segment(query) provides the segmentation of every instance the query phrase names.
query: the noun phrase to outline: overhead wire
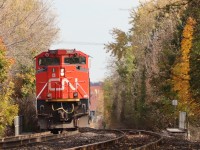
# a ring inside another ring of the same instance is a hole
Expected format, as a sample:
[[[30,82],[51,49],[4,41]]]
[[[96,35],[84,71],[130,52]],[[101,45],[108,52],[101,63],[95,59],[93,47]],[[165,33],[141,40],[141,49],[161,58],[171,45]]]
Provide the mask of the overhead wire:
[[[92,42],[88,42],[76,41],[57,41],[59,42],[55,42],[55,44],[69,44],[84,45],[88,45],[101,46],[105,46],[105,43]],[[5,56],[31,56],[28,54],[11,54],[13,55],[8,54]]]
[[[106,45],[103,43],[93,42],[89,42],[75,41],[58,41],[60,42],[56,42],[56,44],[64,43],[68,44],[72,44],[85,45]]]

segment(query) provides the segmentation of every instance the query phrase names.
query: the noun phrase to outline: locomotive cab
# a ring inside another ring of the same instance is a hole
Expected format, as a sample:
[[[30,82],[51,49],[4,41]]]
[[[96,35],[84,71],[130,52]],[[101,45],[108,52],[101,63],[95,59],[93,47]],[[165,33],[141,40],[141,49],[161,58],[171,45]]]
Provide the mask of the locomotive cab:
[[[89,76],[88,57],[89,56],[80,51],[72,50],[50,50],[46,52],[43,52],[36,57],[36,88],[37,110],[38,122],[41,129],[46,130],[57,131],[70,128],[74,128],[78,127],[87,126],[89,110]]]

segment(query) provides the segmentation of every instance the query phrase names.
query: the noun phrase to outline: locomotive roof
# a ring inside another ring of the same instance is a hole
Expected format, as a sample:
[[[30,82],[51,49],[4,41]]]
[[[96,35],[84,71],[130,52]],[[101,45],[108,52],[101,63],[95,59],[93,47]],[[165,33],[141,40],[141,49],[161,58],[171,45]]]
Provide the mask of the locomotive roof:
[[[45,51],[36,56],[36,57],[39,56],[40,56],[47,53],[52,54],[64,55],[69,54],[80,54],[84,56],[90,56],[86,54],[81,51],[79,51],[75,49],[54,49],[56,50],[51,50]]]

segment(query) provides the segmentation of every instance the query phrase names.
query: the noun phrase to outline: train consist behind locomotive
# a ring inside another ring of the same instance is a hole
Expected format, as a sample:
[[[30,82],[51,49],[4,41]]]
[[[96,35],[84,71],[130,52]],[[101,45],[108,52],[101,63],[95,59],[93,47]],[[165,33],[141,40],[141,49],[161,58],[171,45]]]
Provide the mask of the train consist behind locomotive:
[[[89,56],[80,51],[75,50],[61,49],[56,50],[48,50],[47,52],[43,52],[35,57],[36,61],[36,93],[38,122],[40,129],[45,130],[49,130],[56,134],[64,129],[75,128],[82,126],[86,126],[88,122],[89,108]]]

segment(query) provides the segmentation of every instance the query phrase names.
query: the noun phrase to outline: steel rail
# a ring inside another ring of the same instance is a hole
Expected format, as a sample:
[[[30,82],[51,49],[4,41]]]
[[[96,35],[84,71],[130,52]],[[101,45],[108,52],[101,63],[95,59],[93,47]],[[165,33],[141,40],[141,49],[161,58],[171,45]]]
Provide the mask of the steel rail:
[[[50,132],[42,132],[38,133],[27,133],[16,136],[11,136],[3,138],[0,138],[0,142],[10,141],[22,139],[27,139],[28,138],[40,136],[50,134]]]
[[[130,133],[137,134],[142,134],[140,133],[153,136],[158,138],[158,139],[154,141],[138,147],[137,148],[133,148],[132,150],[155,150],[159,148],[157,147],[163,139],[163,136],[158,133],[153,132],[149,131],[141,130],[134,130],[136,131],[129,129],[124,129],[121,131],[129,131]],[[128,148],[132,149],[130,147]]]
[[[153,135],[158,137],[159,139],[153,142],[150,142],[150,143],[140,147],[135,150],[139,150],[144,149],[146,150],[149,149],[150,150],[154,149],[158,149],[158,145],[160,144],[163,139],[163,135],[162,137],[160,134],[152,132],[146,131],[146,133]]]
[[[46,141],[51,140],[62,138],[73,135],[78,134],[78,131],[72,131],[68,132],[65,132],[61,134],[44,134],[36,136],[30,135],[23,136],[19,137],[21,136],[15,138],[13,137],[6,139],[5,139],[2,141],[0,141],[0,149],[14,148],[19,147],[25,145],[38,143]]]
[[[135,150],[154,150],[158,149],[158,147],[159,143],[163,140],[163,136],[162,136],[158,133],[153,132],[149,131],[139,130],[139,133],[142,133],[153,136],[159,138],[155,141],[151,142],[139,147],[132,149]]]
[[[117,131],[121,131],[122,135],[121,136],[110,140],[94,143],[86,145],[74,147],[72,148],[63,149],[66,150],[92,150],[102,148],[102,149],[111,144],[114,144],[120,140],[121,140],[127,135],[123,132],[125,131],[128,131],[134,134],[144,134],[153,136],[158,138],[157,140],[146,144],[138,147],[136,148],[127,147],[127,149],[138,150],[155,150],[159,147],[157,147],[160,142],[162,141],[163,137],[159,134],[154,132],[141,130],[134,130],[136,131],[129,129],[125,129],[121,130],[114,130]],[[109,131],[108,129],[107,131]]]
[[[109,140],[98,142],[86,145],[79,146],[65,149],[66,150],[89,150],[96,149],[105,148],[110,145],[115,144],[115,143],[120,141],[121,140],[126,136],[125,132],[129,132],[129,134],[144,134],[153,136],[157,138],[158,139],[154,141],[138,147],[136,148],[127,147],[128,149],[139,150],[150,150],[157,149],[158,144],[162,141],[163,137],[159,134],[154,132],[141,130],[122,129],[120,130],[95,130],[97,129],[93,130],[98,132],[97,133],[100,131],[105,131],[112,132],[120,136],[117,137]],[[54,135],[49,133],[45,133],[33,134],[16,137],[12,137],[6,138],[1,141],[0,142],[0,149],[4,149],[22,146],[25,145],[37,143],[46,141],[51,140],[62,138],[78,133],[77,131],[75,132],[71,132],[60,134]]]
[[[119,137],[104,141],[98,142],[97,142],[90,144],[79,146],[76,147],[63,149],[64,150],[93,150],[106,147],[106,145],[114,144],[114,143],[119,141],[120,140],[121,140],[126,136],[124,132],[119,130],[109,130],[105,129],[107,130],[95,130],[98,131],[110,131],[114,132],[118,134],[120,134],[120,135]]]

